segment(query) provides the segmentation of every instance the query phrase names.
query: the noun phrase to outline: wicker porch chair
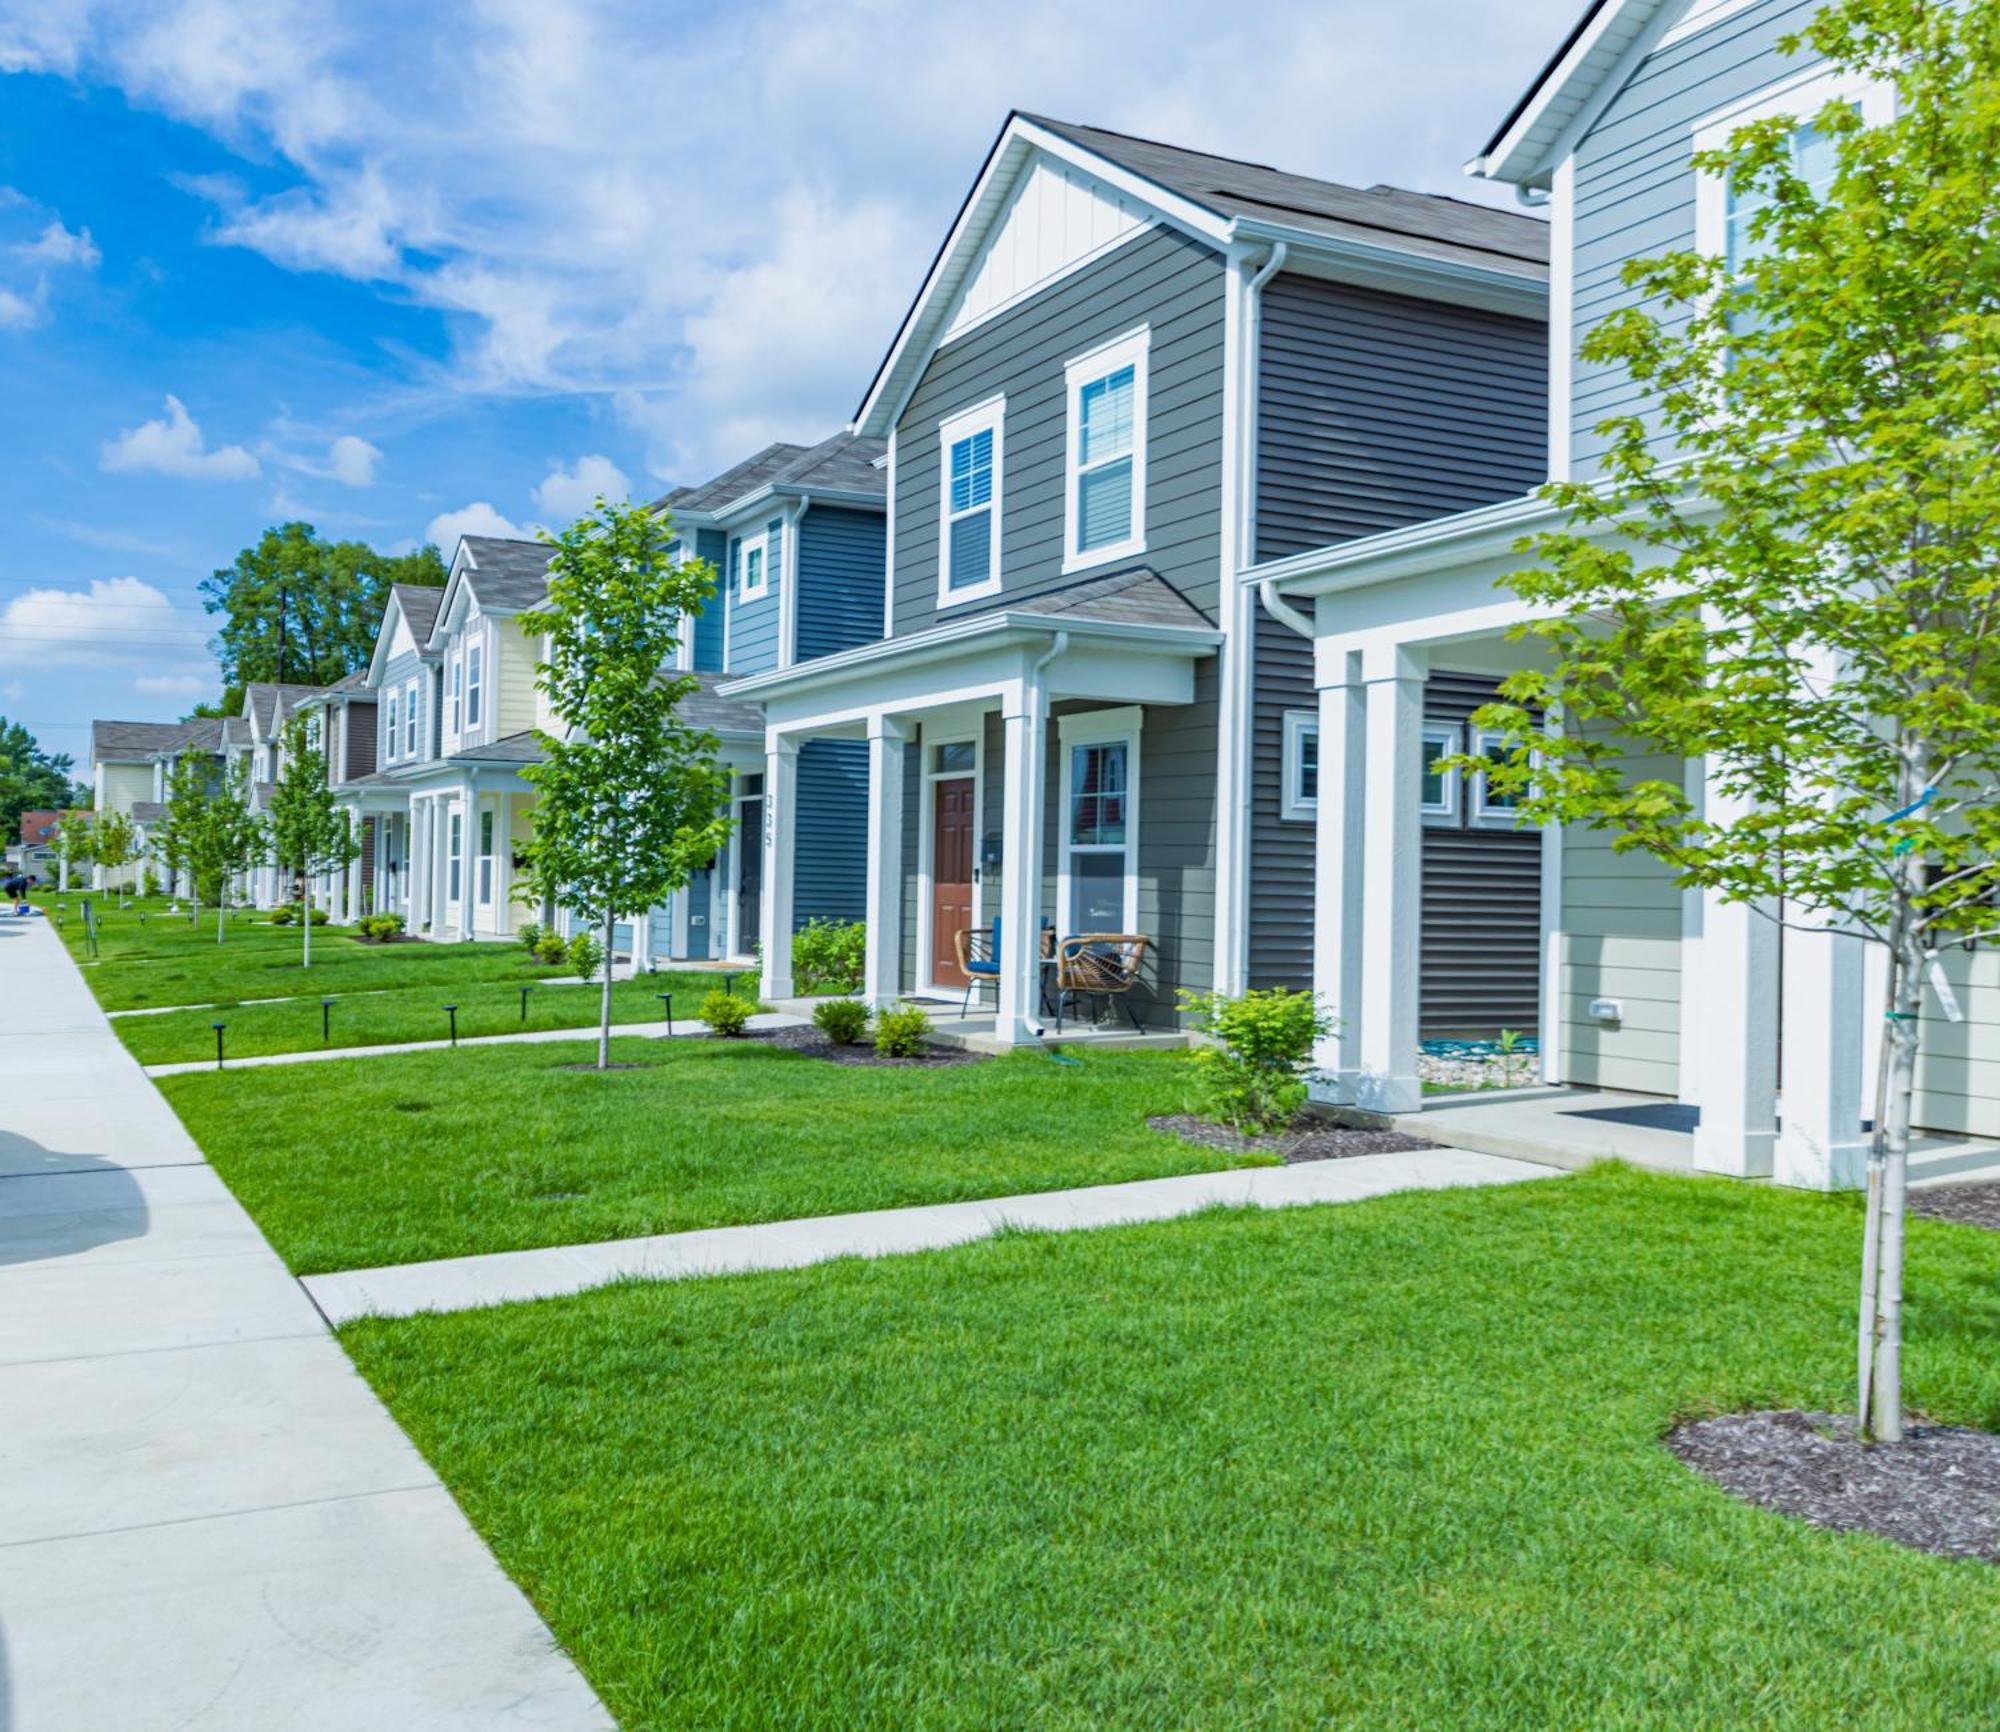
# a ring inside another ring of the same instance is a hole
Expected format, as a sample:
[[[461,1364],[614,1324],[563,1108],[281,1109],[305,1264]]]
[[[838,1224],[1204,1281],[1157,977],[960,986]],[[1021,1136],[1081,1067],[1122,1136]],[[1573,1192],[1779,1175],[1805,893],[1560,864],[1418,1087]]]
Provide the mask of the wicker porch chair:
[[[1056,1022],[1061,1033],[1064,1004],[1084,997],[1102,1002],[1114,998],[1121,1003],[1135,1031],[1144,1031],[1126,996],[1139,981],[1150,940],[1145,935],[1118,933],[1086,933],[1060,938],[1056,951]]]
[[[1001,917],[995,916],[989,933],[972,928],[960,928],[955,934],[955,947],[958,966],[967,979],[966,991],[961,1007],[961,1020],[966,1016],[973,995],[981,985],[991,985],[994,990],[997,1015],[1000,966],[998,958],[1002,929]]]

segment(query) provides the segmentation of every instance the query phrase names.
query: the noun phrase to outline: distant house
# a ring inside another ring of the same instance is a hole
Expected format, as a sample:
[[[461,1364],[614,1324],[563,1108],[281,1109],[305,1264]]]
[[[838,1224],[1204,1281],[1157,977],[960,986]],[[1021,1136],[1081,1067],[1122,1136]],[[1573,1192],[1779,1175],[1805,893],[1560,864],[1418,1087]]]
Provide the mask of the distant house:
[[[56,841],[65,813],[60,811],[24,811],[20,816],[18,846],[12,851],[18,871],[46,879],[57,873]]]

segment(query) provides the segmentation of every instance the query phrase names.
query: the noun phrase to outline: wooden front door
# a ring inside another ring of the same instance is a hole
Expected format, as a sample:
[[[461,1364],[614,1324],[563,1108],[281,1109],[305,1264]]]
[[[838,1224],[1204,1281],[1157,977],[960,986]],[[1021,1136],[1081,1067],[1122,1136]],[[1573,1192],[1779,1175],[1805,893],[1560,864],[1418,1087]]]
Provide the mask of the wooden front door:
[[[974,799],[975,783],[973,777],[950,777],[933,782],[933,856],[931,977],[934,985],[963,987],[968,981],[957,961],[957,932],[973,925]]]

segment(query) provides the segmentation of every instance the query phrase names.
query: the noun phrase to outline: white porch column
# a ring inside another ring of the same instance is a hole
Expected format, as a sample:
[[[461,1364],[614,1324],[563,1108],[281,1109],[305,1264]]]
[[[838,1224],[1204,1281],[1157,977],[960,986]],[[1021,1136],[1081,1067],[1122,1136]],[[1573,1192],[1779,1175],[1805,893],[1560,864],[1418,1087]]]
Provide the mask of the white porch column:
[[[460,942],[470,941],[474,935],[477,902],[478,780],[476,773],[467,772],[462,781],[458,798],[461,812],[459,910],[456,936]]]
[[[794,996],[791,945],[793,926],[798,738],[770,731],[767,735],[761,904],[762,992],[767,1001]],[[744,838],[744,846],[756,846],[754,839]]]
[[[408,932],[413,936],[421,931],[427,916],[428,880],[424,830],[427,822],[427,802],[412,797],[406,806],[404,880]]]
[[[1687,1037],[1681,1042],[1682,1064],[1694,1064],[1697,1074],[1680,1078],[1683,1094],[1692,1086],[1702,1116],[1694,1138],[1693,1161],[1696,1169],[1740,1177],[1769,1176],[1773,1170],[1776,1136],[1780,931],[1770,911],[1725,901],[1704,891],[1692,908],[1693,931],[1683,931],[1680,1014]],[[1739,806],[1705,786],[1702,810],[1711,821],[1726,824]]]
[[[1334,640],[1321,639],[1315,645],[1319,732],[1315,837],[1313,986],[1322,1006],[1339,1018],[1338,1026],[1315,1048],[1314,1063],[1322,1078],[1312,1087],[1315,1097],[1350,1104],[1360,1069],[1360,1007],[1364,810],[1364,698],[1359,655]]]
[[[889,715],[871,715],[868,720],[869,803],[866,876],[864,990],[868,1005],[877,1008],[895,1003],[900,996],[903,884],[904,768],[909,725]]]
[[[429,864],[428,915],[433,939],[443,939],[449,908],[449,836],[447,801],[441,794],[428,800],[428,821],[427,856]]]
[[[363,854],[360,847],[363,816],[359,808],[351,808],[348,813],[350,834],[357,844],[356,852],[347,865],[342,903],[342,918],[345,923],[350,923],[359,918],[363,884]]]
[[[1787,930],[1782,934],[1783,1002],[1781,1127],[1776,1148],[1774,1176],[1778,1183],[1820,1190],[1857,1188],[1864,1184],[1869,1141],[1861,1130],[1865,1100],[1873,1085],[1864,1063],[1865,956],[1861,939],[1823,930]]]
[[[1411,1112],[1421,1107],[1421,1088],[1417,1073],[1421,886],[1421,741],[1427,651],[1403,645],[1370,645],[1363,657],[1366,714],[1361,955],[1358,1044],[1354,1104],[1377,1113]]]
[[[1043,825],[1047,748],[1046,698],[1039,674],[1031,671],[1002,696],[1005,751],[1002,831],[1001,941],[996,959],[999,966],[996,1035],[1015,1044],[1034,1044],[1040,1039],[1040,917],[1043,868]]]

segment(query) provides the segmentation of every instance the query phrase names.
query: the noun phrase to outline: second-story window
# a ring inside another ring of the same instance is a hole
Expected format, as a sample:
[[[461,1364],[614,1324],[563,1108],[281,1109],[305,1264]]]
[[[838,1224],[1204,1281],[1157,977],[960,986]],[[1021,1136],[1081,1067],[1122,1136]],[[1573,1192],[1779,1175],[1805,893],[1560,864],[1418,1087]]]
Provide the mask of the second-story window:
[[[395,694],[391,693],[383,706],[384,724],[384,735],[383,748],[385,761],[395,760],[399,752],[398,739],[399,703]]]
[[[404,691],[405,721],[405,754],[414,757],[420,754],[423,744],[419,726],[419,682],[413,680],[406,684]]]
[[[1066,367],[1068,411],[1064,570],[1073,570],[1136,554],[1144,550],[1144,500],[1149,332],[1142,328],[1069,362]]]
[[[461,729],[461,703],[464,668],[462,658],[454,656],[449,665],[446,714],[446,732],[455,736]]]
[[[997,398],[966,411],[941,424],[940,579],[940,605],[993,592],[1000,584],[1000,522],[1005,400]]]
[[[482,690],[483,646],[474,643],[466,652],[466,670],[465,726],[468,730],[480,726],[482,711]]]
[[[736,559],[739,581],[739,597],[745,601],[760,599],[767,593],[769,584],[767,535],[760,535],[740,538],[736,545]]]

